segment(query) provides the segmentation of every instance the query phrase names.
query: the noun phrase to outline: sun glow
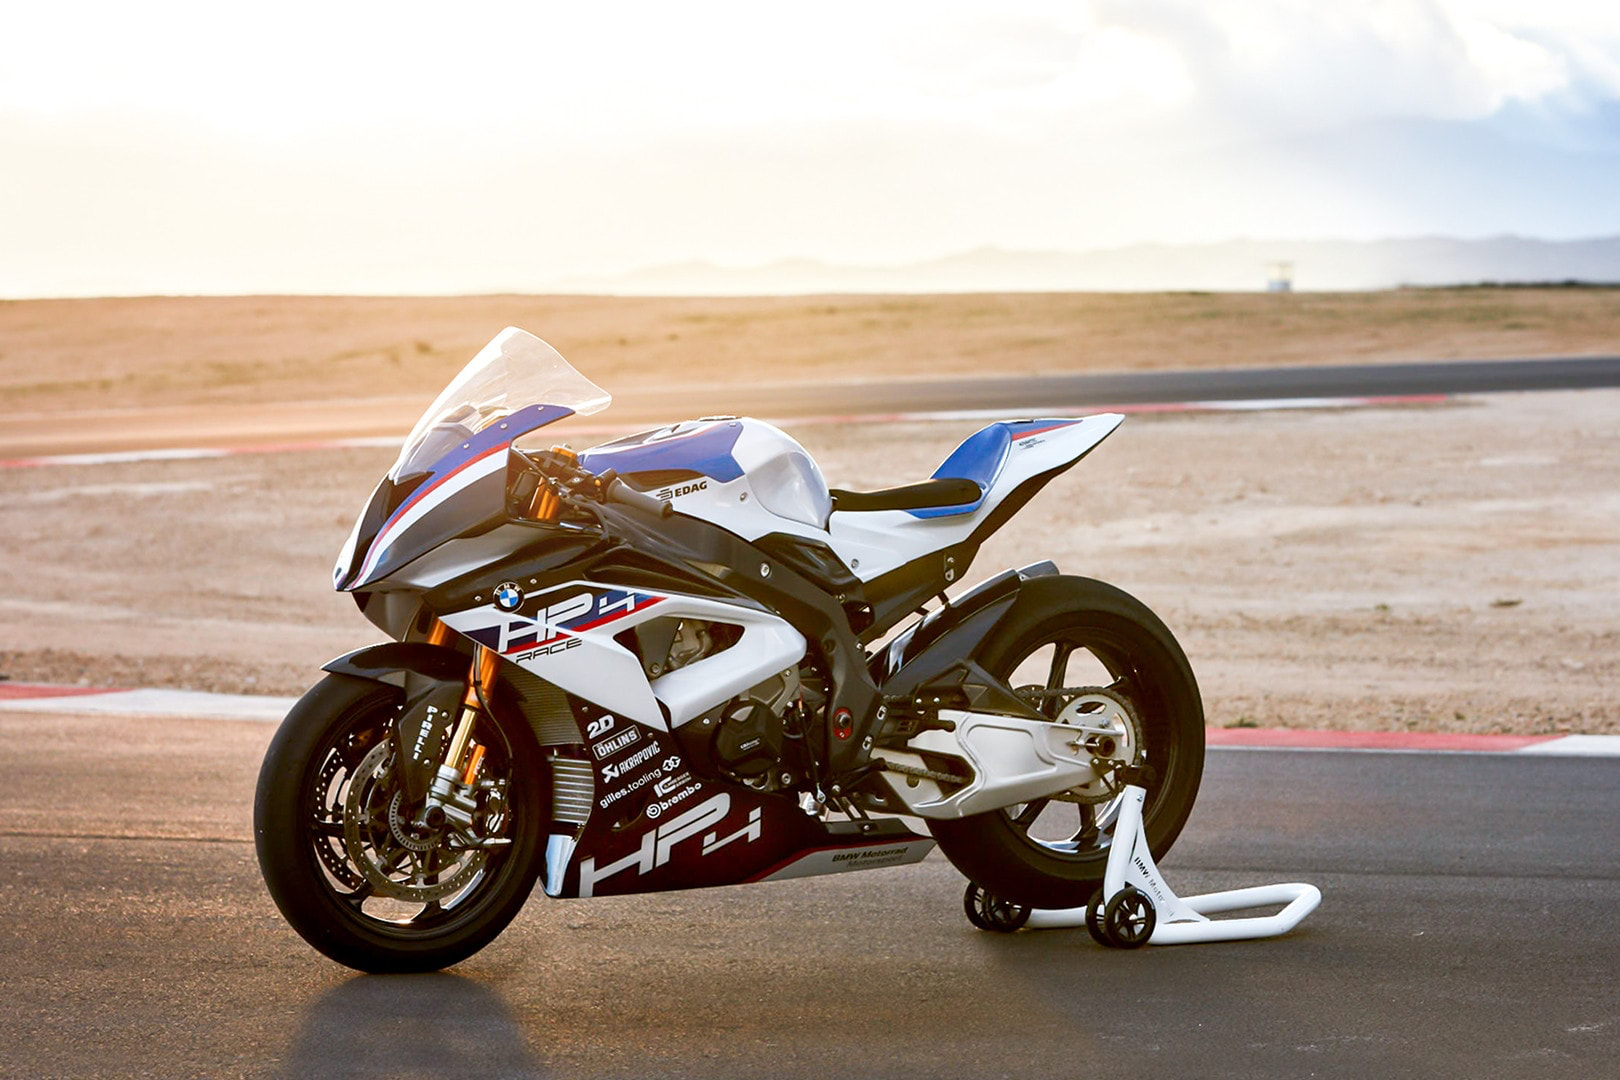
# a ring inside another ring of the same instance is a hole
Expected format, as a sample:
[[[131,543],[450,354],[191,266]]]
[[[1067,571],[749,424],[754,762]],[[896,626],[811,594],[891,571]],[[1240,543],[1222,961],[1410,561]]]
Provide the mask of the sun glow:
[[[1317,150],[1392,121],[1484,122],[1513,107],[1582,152],[1609,147],[1602,112],[1620,97],[1620,18],[1555,0],[1528,17],[1517,4],[1400,0],[1334,8],[1302,0],[1201,4],[1192,0],[826,3],[809,6],[749,3],[571,5],[500,0],[457,9],[429,3],[123,4],[66,1],[8,9],[0,25],[0,295],[98,291],[459,291],[542,288],[561,279],[693,259],[745,265],[794,256],[875,265],[991,247],[1076,250],[1145,241],[1192,242],[1246,235],[1376,236],[1404,230],[1542,233],[1620,230],[1620,216],[1595,217],[1569,198],[1489,197],[1490,218],[1468,218],[1442,198],[1414,208],[1410,184],[1383,190],[1357,172],[1438,144],[1417,135],[1380,136],[1348,169],[1316,169]]]

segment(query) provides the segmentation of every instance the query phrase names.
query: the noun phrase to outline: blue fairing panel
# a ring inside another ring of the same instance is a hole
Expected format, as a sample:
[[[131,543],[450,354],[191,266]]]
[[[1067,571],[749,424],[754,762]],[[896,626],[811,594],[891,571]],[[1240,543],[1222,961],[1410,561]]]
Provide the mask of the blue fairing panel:
[[[598,446],[581,454],[580,465],[590,471],[599,474],[611,468],[620,474],[668,470],[689,470],[723,483],[735,480],[743,475],[743,470],[733,456],[733,450],[742,428],[734,423],[713,423],[683,432],[685,424],[641,433]]]
[[[998,422],[985,427],[961,443],[932,474],[932,479],[968,479],[980,487],[980,499],[961,505],[929,508],[909,511],[915,517],[930,518],[969,514],[978,510],[1007,459],[1012,440],[1005,423]]]
[[[1026,421],[1001,421],[991,424],[972,435],[957,447],[932,475],[933,479],[968,479],[979,485],[981,492],[980,500],[957,506],[938,507],[907,511],[917,518],[935,518],[976,512],[1000,475],[1015,441],[1081,422],[1077,420],[1030,420]]]

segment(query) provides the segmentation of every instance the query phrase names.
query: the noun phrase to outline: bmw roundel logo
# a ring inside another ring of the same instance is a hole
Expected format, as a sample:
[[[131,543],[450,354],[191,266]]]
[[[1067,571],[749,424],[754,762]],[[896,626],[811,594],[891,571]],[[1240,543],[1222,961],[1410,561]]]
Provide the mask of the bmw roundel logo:
[[[494,591],[494,596],[496,603],[503,611],[515,611],[522,603],[524,599],[524,594],[522,590],[515,582],[507,581],[499,584]]]

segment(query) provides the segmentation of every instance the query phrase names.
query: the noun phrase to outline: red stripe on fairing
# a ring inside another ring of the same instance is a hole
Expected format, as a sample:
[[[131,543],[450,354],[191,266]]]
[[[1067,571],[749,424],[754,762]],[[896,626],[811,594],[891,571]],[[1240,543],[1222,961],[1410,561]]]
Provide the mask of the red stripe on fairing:
[[[491,447],[487,450],[472,457],[443,477],[414,494],[395,512],[388,525],[385,525],[382,535],[386,535],[388,528],[401,519],[431,494],[439,489],[445,484],[475,464],[498,452],[505,452],[510,445],[508,441]]]
[[[588,631],[613,622],[662,602],[666,597],[652,597],[642,603],[638,603],[633,609],[619,612],[576,627],[561,628],[558,633],[549,638],[507,648],[501,655],[506,655],[550,644],[569,636],[577,636]]]
[[[618,612],[612,615],[603,617],[578,627],[567,628],[568,633],[579,634],[594,629],[630,615],[661,602],[665,597],[651,597],[646,602],[637,604],[631,609]]]
[[[566,635],[559,633],[552,637],[509,647],[503,651],[501,655],[509,655],[514,653],[539,647],[553,643],[562,639]]]
[[[1031,437],[1061,428],[1075,425],[1082,422],[1081,418],[1054,423],[1048,426],[1020,433],[1014,436],[1015,441]]]

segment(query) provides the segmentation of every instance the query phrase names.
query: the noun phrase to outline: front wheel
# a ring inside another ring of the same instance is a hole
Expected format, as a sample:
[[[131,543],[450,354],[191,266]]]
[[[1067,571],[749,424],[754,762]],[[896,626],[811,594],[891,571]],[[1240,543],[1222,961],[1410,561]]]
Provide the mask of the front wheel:
[[[447,824],[423,829],[395,774],[395,732],[402,701],[398,688],[335,673],[323,679],[296,703],[271,743],[260,774],[255,798],[255,838],[261,870],[272,897],[291,926],[311,945],[337,962],[367,972],[433,971],[454,964],[486,946],[514,917],[532,890],[542,840],[545,775],[538,744],[527,727],[509,727],[480,714],[472,738],[486,750],[480,770],[480,804],[472,836]]]
[[[1144,812],[1144,831],[1155,860],[1166,853],[1188,819],[1199,786],[1204,758],[1204,717],[1200,695],[1189,663],[1168,629],[1144,604],[1115,587],[1087,578],[1056,576],[1026,581],[995,636],[980,646],[977,662],[1056,723],[1088,710],[1104,710],[1120,728],[1116,756],[1150,768]],[[1121,800],[1120,786],[1108,775],[1054,797],[954,820],[928,822],[941,850],[968,878],[1013,903],[1037,909],[1081,907],[1101,884]]]

